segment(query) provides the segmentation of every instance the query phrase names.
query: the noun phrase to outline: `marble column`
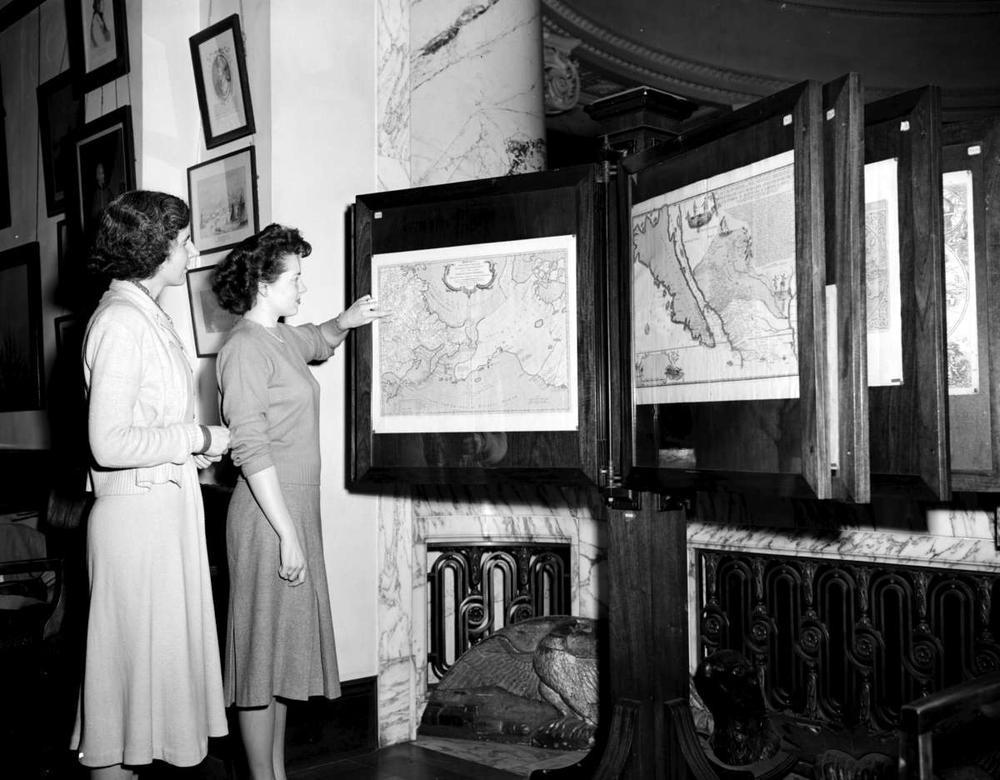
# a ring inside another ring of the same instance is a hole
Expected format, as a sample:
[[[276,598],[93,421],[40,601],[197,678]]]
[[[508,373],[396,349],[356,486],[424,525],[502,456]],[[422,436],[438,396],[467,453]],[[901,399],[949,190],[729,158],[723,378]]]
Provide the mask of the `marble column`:
[[[537,171],[545,167],[543,58],[539,0],[379,0],[377,22],[378,185],[383,191]],[[378,512],[379,620],[379,706],[380,744],[389,745],[414,738],[426,693],[426,548],[429,540],[560,541],[569,543],[575,554],[572,569],[577,588],[573,611],[596,617],[600,551],[603,545],[587,491],[511,488],[472,498],[455,489],[412,491],[406,488],[380,496]]]
[[[380,0],[378,24],[378,98],[379,188],[396,189],[542,170],[545,164],[543,67],[540,4],[535,0]]]

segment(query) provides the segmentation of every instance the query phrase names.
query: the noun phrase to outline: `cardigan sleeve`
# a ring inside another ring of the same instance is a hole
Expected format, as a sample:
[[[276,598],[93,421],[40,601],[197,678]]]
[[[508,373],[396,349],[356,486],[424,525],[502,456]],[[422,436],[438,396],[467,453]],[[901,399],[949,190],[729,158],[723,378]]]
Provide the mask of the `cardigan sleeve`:
[[[220,351],[217,361],[217,376],[221,398],[221,415],[231,434],[231,453],[234,464],[242,470],[244,476],[249,476],[273,465],[268,430],[268,378],[272,370],[265,355],[249,340],[233,334]]]
[[[196,423],[177,423],[161,426],[136,424],[135,409],[143,378],[144,355],[140,336],[149,326],[142,315],[123,306],[113,316],[103,317],[94,323],[87,337],[85,356],[89,378],[88,431],[92,455],[100,467],[118,469],[156,466],[166,463],[183,464],[198,447],[200,429]]]

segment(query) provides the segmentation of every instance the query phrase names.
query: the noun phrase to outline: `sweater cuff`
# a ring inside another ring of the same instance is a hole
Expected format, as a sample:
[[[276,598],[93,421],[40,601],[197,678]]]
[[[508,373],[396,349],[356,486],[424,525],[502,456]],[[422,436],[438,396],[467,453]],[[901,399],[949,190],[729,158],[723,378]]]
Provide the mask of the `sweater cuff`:
[[[188,442],[188,453],[201,453],[204,442],[204,437],[201,425],[193,423],[185,426]]]

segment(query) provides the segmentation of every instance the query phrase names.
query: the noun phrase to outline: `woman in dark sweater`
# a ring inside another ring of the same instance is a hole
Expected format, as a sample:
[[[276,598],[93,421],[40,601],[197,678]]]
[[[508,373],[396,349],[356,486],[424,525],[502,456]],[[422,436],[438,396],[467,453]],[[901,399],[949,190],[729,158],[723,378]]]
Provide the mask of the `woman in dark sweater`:
[[[316,695],[333,698],[339,695],[339,680],[322,543],[320,499],[319,386],[307,364],[329,358],[351,330],[384,316],[370,296],[365,296],[337,316],[321,324],[289,325],[279,320],[297,313],[305,287],[301,280],[301,261],[312,249],[296,229],[272,224],[234,249],[213,271],[213,290],[224,309],[243,316],[230,333],[217,359],[222,415],[230,429],[233,460],[242,472],[228,509],[227,543],[230,583],[224,682],[227,705],[235,705],[253,778],[285,778],[283,749],[286,712],[284,700],[303,700]]]

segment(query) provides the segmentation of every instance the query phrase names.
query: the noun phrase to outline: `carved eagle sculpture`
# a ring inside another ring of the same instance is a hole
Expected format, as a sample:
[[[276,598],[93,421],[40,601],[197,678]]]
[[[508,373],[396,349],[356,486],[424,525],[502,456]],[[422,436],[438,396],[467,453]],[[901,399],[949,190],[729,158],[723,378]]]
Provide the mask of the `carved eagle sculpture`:
[[[464,653],[430,694],[420,728],[422,734],[455,735],[463,730],[472,738],[528,742],[537,746],[564,749],[584,749],[591,746],[597,722],[598,704],[597,658],[594,620],[569,616],[548,616],[525,620],[505,627]]]

